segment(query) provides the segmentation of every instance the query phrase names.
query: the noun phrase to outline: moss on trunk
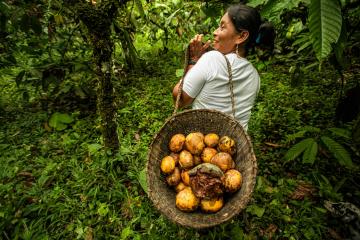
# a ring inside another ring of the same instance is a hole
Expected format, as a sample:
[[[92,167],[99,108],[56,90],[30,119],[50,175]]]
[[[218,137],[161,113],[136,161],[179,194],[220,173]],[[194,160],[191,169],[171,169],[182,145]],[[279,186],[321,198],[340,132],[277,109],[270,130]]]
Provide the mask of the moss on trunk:
[[[114,101],[114,91],[111,79],[112,74],[111,69],[113,46],[113,42],[111,39],[111,26],[118,9],[121,5],[126,3],[126,1],[101,1],[101,5],[96,6],[86,2],[79,2],[71,0],[66,0],[68,6],[72,8],[76,14],[87,27],[90,41],[93,48],[93,58],[95,66],[95,70],[98,77],[97,96],[97,109],[101,119],[101,129],[105,147],[111,149],[116,152],[119,148],[119,143],[117,131],[116,114],[116,109]]]

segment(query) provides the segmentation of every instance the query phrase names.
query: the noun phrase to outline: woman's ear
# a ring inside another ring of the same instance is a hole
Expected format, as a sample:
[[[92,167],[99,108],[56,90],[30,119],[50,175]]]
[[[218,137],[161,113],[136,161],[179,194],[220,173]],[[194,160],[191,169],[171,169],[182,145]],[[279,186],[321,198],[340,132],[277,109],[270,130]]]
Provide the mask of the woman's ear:
[[[247,40],[249,36],[249,32],[245,30],[243,30],[243,32],[242,30],[240,34],[239,32],[237,39],[236,40],[236,44],[241,44],[245,42],[247,41],[245,40]]]

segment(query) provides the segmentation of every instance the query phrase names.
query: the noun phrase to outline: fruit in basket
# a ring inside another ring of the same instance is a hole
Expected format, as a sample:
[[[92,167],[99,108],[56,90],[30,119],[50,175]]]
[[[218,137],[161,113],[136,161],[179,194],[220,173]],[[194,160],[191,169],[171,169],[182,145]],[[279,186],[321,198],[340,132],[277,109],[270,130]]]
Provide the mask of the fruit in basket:
[[[196,166],[202,163],[202,160],[200,156],[194,155],[193,156],[194,166]]]
[[[225,152],[219,152],[211,158],[210,163],[211,163],[217,166],[224,172],[228,171],[227,170],[235,167],[235,164],[230,154]]]
[[[227,136],[224,136],[220,138],[218,146],[218,150],[221,152],[225,152],[231,154],[229,155],[233,155],[236,151],[236,146],[235,141],[231,138]]]
[[[180,183],[181,179],[181,176],[180,171],[178,167],[175,167],[175,168],[172,174],[166,177],[166,180],[169,186],[176,186]]]
[[[184,184],[188,186],[190,185],[190,177],[187,170],[183,170],[181,173],[181,179]]]
[[[204,163],[195,167],[188,172],[190,179],[190,185],[193,192],[197,197],[202,198],[211,199],[219,196],[223,194],[223,187],[221,179],[223,177],[223,173],[221,169],[215,165],[208,163]]]
[[[173,135],[170,141],[169,146],[170,151],[175,152],[180,152],[183,148],[185,141],[185,135],[178,133],[180,134],[177,134]]]
[[[176,207],[182,211],[189,212],[195,211],[199,204],[199,199],[195,196],[190,187],[186,187],[186,188],[179,192],[176,196]]]
[[[179,133],[172,136],[168,145],[170,151],[169,155],[163,158],[160,165],[162,173],[166,174],[166,183],[176,191],[176,207],[182,211],[187,212],[191,212],[196,210],[200,206],[202,212],[211,213],[217,212],[223,207],[224,203],[223,193],[233,193],[241,189],[242,177],[239,171],[235,170],[235,163],[231,156],[236,152],[236,142],[228,136],[220,136],[215,133],[204,134],[200,132],[192,132],[187,135]]]
[[[205,147],[201,155],[202,161],[206,163],[210,163],[211,158],[217,154],[218,153],[216,149],[209,147]]]
[[[187,150],[192,154],[196,155],[200,155],[203,150],[205,146],[205,144],[203,140],[204,138],[202,134],[198,132],[193,132],[195,133],[191,133],[186,136],[185,145]]]
[[[230,192],[231,193],[235,192],[241,188],[242,182],[242,176],[240,172],[235,169],[230,169],[224,174],[223,183],[226,192]]]
[[[192,155],[189,151],[185,150],[184,150],[180,152],[179,159],[179,164],[182,169],[186,169],[190,168],[194,166],[193,156]]]
[[[160,167],[162,172],[165,174],[170,174],[174,171],[175,167],[175,162],[174,158],[170,156],[167,156],[162,159]]]
[[[223,207],[224,203],[222,196],[217,198],[211,199],[202,199],[200,203],[201,210],[208,213],[214,213],[218,211]]]
[[[200,132],[194,132],[194,134],[195,134],[202,138],[203,141],[204,139],[204,134]]]
[[[210,134],[205,135],[204,139],[204,143],[205,143],[207,147],[211,147],[212,148],[216,147],[219,142],[219,136],[217,134],[213,133],[208,133]]]
[[[181,191],[187,187],[183,182],[180,182],[175,188],[175,189],[177,193]]]
[[[173,157],[175,161],[175,165],[177,166],[179,161],[179,154],[177,153],[172,152],[172,154],[171,152],[169,156]]]

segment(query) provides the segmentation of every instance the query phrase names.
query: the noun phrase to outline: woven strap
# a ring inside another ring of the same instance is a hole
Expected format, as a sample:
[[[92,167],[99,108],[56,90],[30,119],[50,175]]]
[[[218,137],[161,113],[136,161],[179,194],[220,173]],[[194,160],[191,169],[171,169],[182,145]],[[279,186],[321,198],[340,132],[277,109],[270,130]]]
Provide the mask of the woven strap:
[[[173,115],[175,115],[176,114],[179,107],[180,98],[182,94],[183,87],[183,83],[186,73],[186,71],[189,61],[190,46],[188,46],[185,52],[184,71],[182,77],[180,80],[179,89],[178,87],[178,92],[175,104],[175,109],[174,107]],[[233,89],[232,72],[231,65],[227,57],[223,54],[222,54],[224,57],[227,65],[227,69],[229,76],[229,85],[231,97],[232,107],[232,112],[234,119],[235,117],[235,101]]]
[[[185,57],[183,70],[183,74],[181,79],[180,80],[179,89],[178,87],[178,92],[175,104],[175,109],[174,107],[173,115],[175,115],[176,114],[179,107],[180,98],[182,94],[183,83],[185,75],[186,75],[186,71],[189,61],[190,50],[190,46],[188,46],[185,52]]]
[[[223,54],[223,55],[225,59],[227,64],[227,68],[229,76],[229,84],[231,96],[232,108],[232,112],[234,119],[235,117],[235,101],[233,88],[232,73],[231,65],[227,57]]]

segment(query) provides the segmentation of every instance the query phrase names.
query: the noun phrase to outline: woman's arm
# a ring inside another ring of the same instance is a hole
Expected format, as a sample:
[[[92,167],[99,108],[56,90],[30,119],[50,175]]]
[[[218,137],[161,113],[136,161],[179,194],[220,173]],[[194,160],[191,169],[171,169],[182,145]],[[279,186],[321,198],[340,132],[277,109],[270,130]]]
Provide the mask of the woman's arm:
[[[177,107],[182,108],[191,105],[194,99],[194,98],[191,97],[183,91],[182,92],[181,97],[179,101],[179,106]],[[180,83],[180,80],[175,86],[172,93],[174,102],[175,104],[178,95]]]
[[[205,51],[209,48],[210,44],[210,40],[204,44],[202,43],[202,39],[203,35],[201,34],[197,34],[190,42],[190,54],[189,58],[194,62],[196,63]],[[182,94],[180,98],[179,104],[179,108],[185,107],[191,105],[194,99],[194,98],[190,97],[186,92],[182,91]],[[174,102],[175,104],[178,95],[180,83],[180,80],[175,86],[172,93]],[[195,65],[191,64],[189,65],[188,65],[186,69],[186,73]]]

